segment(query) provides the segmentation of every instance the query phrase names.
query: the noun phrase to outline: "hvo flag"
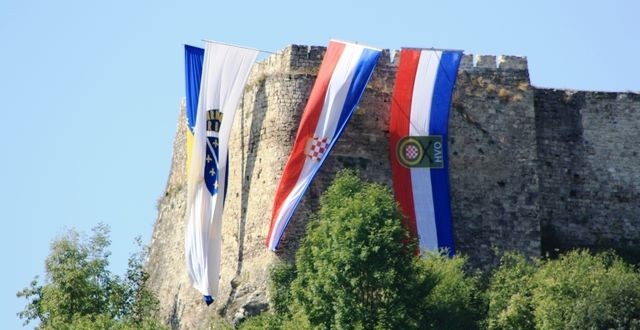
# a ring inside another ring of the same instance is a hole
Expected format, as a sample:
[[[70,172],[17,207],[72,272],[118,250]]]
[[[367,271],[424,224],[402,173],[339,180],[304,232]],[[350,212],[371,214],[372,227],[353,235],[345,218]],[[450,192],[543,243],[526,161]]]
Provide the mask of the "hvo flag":
[[[331,40],[327,49],[300,123],[292,151],[286,164],[276,192],[272,213],[272,217],[266,243],[271,250],[276,250],[290,219],[308,186],[340,136],[357,105],[372,74],[381,52],[380,50],[365,46]]]
[[[209,305],[217,295],[220,269],[222,213],[224,204],[224,189],[226,185],[226,172],[229,137],[237,106],[244,89],[249,72],[258,54],[257,50],[242,48],[216,43],[207,43],[204,53],[204,61],[193,131],[194,136],[188,172],[187,226],[185,236],[185,249],[186,265],[193,286],[205,296],[205,300]]]
[[[454,252],[449,191],[447,141],[449,110],[458,67],[463,52],[434,50],[402,49],[393,94],[390,119],[390,153],[393,183],[395,196],[405,216],[405,225],[413,236],[418,238],[420,251],[430,250],[447,249],[451,256]]]

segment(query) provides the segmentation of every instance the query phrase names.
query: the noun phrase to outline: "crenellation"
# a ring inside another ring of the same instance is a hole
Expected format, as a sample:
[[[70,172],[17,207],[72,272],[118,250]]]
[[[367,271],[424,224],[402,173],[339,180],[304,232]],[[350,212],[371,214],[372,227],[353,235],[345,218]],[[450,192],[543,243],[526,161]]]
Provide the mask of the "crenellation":
[[[527,70],[528,66],[527,57],[516,56],[500,55],[497,59],[498,64],[498,68],[502,70]]]
[[[315,46],[295,45],[291,45],[285,49],[287,49],[288,54],[290,54],[289,70],[293,72],[311,73],[316,74],[319,67],[325,52],[325,47]]]
[[[584,246],[621,248],[640,251],[640,136],[640,93],[590,92],[534,88],[530,84],[526,57],[464,54],[458,73],[449,122],[449,148],[452,212],[456,250],[467,255],[472,265],[485,268],[496,264],[495,250],[515,250],[532,257],[559,249]],[[292,260],[305,230],[306,220],[317,207],[319,197],[339,170],[346,167],[358,169],[366,179],[390,185],[388,122],[398,58],[390,59],[390,51],[385,50],[351,121],[302,200],[291,222],[278,254],[267,250],[264,243],[269,224],[273,195],[295,138],[297,127],[325,51],[325,47],[292,45],[254,65],[231,134],[227,199],[223,221],[223,254],[219,296],[214,305],[207,308],[196,291],[190,287],[183,260],[183,246],[186,203],[186,128],[183,101],[177,128],[171,169],[164,195],[159,202],[147,269],[151,274],[150,285],[159,296],[162,319],[174,329],[197,329],[207,326],[215,312],[235,322],[268,308],[267,280],[269,268],[279,260]]]
[[[474,58],[475,64],[475,68],[480,69],[491,69],[495,70],[497,68],[496,61],[496,56],[494,55],[475,55]]]
[[[474,58],[473,54],[463,54],[463,56],[460,63],[460,69],[463,70],[470,70],[474,68]]]

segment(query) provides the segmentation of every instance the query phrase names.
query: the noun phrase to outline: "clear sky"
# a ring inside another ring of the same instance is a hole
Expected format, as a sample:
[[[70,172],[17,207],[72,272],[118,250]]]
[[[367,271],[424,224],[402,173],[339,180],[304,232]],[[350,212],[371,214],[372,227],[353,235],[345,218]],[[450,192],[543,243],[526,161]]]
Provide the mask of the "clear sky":
[[[583,1],[372,1],[344,0],[302,1],[161,1],[0,0],[0,194],[1,234],[0,328],[20,330],[22,322],[15,315],[26,304],[14,295],[42,271],[51,240],[70,227],[87,232],[100,221],[112,228],[112,270],[123,274],[136,235],[148,243],[156,216],[156,201],[162,195],[169,169],[180,100],[184,94],[183,43],[202,46],[201,39],[210,39],[276,51],[290,44],[325,45],[330,38],[355,41],[382,48],[399,48],[403,46],[464,49],[466,53],[521,55],[527,56],[533,86],[612,91],[640,91],[640,2],[633,0]]]

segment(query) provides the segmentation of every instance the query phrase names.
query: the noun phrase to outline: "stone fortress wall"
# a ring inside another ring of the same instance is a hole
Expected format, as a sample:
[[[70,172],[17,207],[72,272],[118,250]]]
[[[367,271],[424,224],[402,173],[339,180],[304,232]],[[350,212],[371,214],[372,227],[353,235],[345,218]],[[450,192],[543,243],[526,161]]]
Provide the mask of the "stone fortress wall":
[[[464,56],[458,74],[449,123],[449,150],[452,211],[456,249],[467,255],[475,266],[485,267],[496,262],[495,250],[517,250],[528,256],[540,256],[543,252],[582,246],[602,246],[633,249],[640,246],[640,139],[640,93],[618,93],[578,92],[534,88],[530,84],[526,58],[511,56]],[[151,275],[150,285],[159,296],[162,316],[173,329],[205,329],[216,314],[235,321],[268,308],[267,279],[270,266],[279,259],[292,260],[305,228],[305,220],[317,207],[319,197],[339,170],[346,167],[358,169],[366,179],[391,186],[388,137],[388,120],[397,62],[391,62],[388,50],[382,55],[356,112],[297,209],[278,254],[268,251],[264,244],[269,224],[274,192],[292,145],[300,118],[326,48],[292,45],[254,65],[232,130],[228,189],[223,221],[223,257],[219,296],[213,306],[206,307],[199,293],[190,287],[183,259],[186,187],[184,103],[179,116],[171,170],[151,242],[148,269]]]

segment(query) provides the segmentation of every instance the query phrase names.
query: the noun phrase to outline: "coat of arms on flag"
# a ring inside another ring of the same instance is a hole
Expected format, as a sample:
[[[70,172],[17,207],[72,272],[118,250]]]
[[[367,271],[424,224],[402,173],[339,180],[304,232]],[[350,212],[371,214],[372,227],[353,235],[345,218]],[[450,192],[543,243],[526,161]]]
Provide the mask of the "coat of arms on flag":
[[[319,138],[321,137],[314,137],[309,139],[307,150],[307,155],[311,160],[318,161],[322,158],[328,147],[328,137]]]
[[[207,143],[205,163],[204,174],[204,180],[209,191],[213,195],[217,193],[219,184],[218,183],[218,170],[219,166],[218,162],[219,148],[219,131],[222,118],[222,113],[217,109],[207,110],[207,122],[206,129]]]
[[[444,160],[442,136],[406,136],[398,142],[396,151],[399,163],[408,168],[416,167],[437,168],[444,168]]]

